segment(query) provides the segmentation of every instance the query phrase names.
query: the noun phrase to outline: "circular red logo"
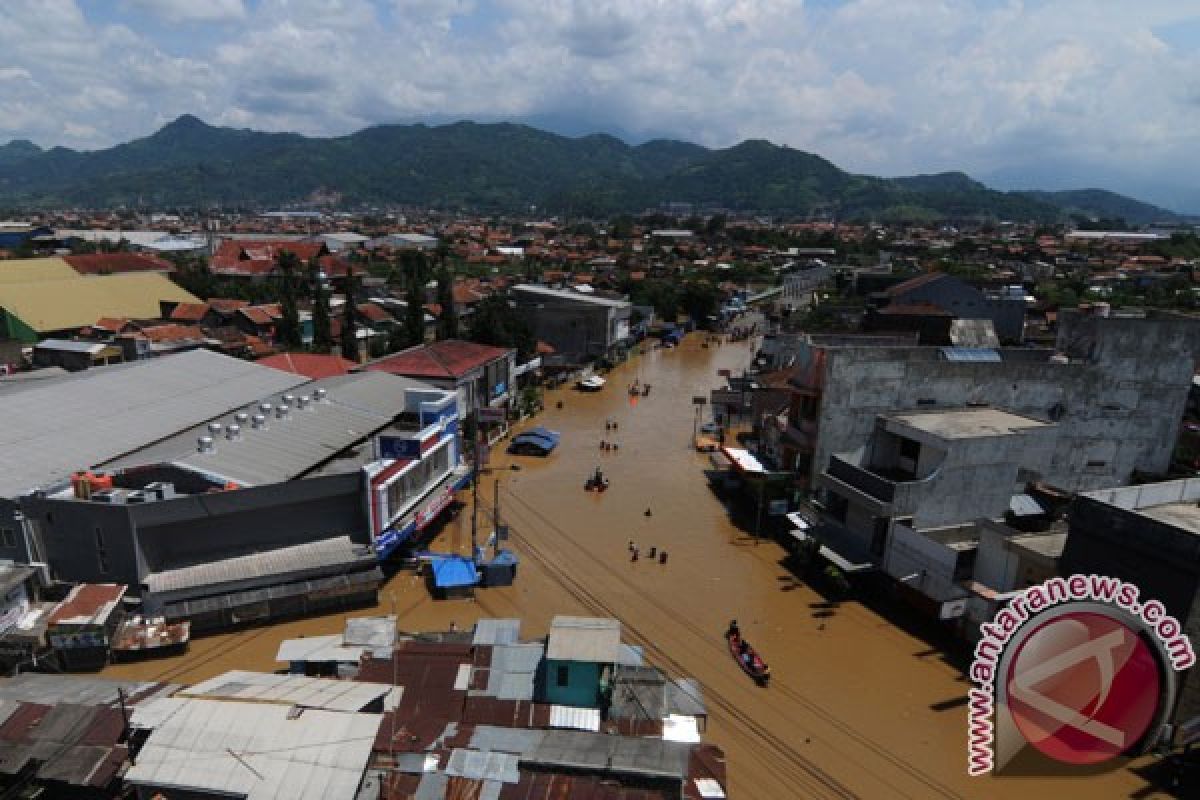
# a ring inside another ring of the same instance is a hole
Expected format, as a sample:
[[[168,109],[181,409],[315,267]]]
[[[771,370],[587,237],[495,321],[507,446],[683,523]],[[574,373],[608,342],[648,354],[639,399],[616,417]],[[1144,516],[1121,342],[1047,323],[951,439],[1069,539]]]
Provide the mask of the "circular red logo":
[[[1157,658],[1143,638],[1119,619],[1096,612],[1071,612],[1050,619],[1033,630],[1020,644],[1009,665],[1007,680],[1007,703],[1014,722],[1024,738],[1046,756],[1061,762],[1078,765],[1095,764],[1117,756],[1142,738],[1155,715],[1160,701],[1160,677]]]

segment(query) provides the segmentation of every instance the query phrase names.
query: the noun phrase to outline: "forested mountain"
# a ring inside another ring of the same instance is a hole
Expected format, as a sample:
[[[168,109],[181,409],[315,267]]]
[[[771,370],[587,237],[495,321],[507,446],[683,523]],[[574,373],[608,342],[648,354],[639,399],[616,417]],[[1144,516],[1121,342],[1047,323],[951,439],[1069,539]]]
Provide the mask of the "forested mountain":
[[[942,219],[991,218],[1056,220],[1089,207],[1082,193],[1004,193],[990,189],[960,173],[888,179],[850,174],[816,155],[754,139],[726,149],[710,149],[681,141],[657,140],[634,146],[604,134],[570,138],[516,124],[382,125],[341,137],[317,138],[210,126],[186,114],[150,136],[100,151],[81,152],[59,147],[44,151],[29,142],[15,141],[0,147],[0,206],[269,207],[332,201],[343,207],[390,204],[517,211],[534,207],[552,212],[599,215],[640,210],[666,202],[776,213],[831,215],[841,219]],[[1104,192],[1104,209],[1122,203],[1153,209],[1126,198]]]

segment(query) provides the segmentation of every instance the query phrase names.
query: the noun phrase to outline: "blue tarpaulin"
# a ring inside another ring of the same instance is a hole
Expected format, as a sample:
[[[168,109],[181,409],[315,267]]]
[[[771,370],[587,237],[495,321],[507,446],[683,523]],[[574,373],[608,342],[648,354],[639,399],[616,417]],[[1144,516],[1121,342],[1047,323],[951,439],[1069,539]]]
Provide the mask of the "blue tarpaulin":
[[[437,556],[432,559],[431,564],[433,572],[435,586],[440,589],[474,586],[478,583],[478,576],[475,564],[472,560],[461,556]]]
[[[519,446],[525,444],[531,445],[540,449],[547,453],[555,449],[561,437],[560,433],[541,427],[537,427],[515,436],[510,445],[510,451]]]

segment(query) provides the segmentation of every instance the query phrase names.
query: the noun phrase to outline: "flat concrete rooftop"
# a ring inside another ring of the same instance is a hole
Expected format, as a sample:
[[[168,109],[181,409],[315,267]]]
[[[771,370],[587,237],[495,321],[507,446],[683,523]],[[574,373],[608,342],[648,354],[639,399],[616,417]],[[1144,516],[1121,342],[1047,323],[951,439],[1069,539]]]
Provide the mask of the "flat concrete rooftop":
[[[1053,423],[1044,422],[1027,417],[991,408],[973,408],[958,410],[920,412],[886,415],[884,419],[945,439],[983,438],[1017,434],[1027,431],[1053,427]]]
[[[1172,526],[1189,533],[1200,534],[1200,477],[1101,490],[1084,493],[1080,496],[1090,500],[1117,507]]]
[[[1054,530],[1043,532],[1023,533],[1012,538],[1012,545],[1025,550],[1031,553],[1054,559],[1061,557],[1068,534],[1065,530]]]
[[[1140,513],[1147,517],[1166,523],[1195,534],[1200,534],[1200,508],[1194,503],[1172,503],[1140,509]]]

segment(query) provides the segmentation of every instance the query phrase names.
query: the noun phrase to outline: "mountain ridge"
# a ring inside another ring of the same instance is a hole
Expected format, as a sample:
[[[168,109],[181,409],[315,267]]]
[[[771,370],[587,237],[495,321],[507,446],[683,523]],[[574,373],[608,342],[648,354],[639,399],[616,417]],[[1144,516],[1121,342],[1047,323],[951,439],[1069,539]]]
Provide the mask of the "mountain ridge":
[[[633,145],[603,132],[571,138],[522,124],[461,121],[439,125],[374,125],[344,136],[316,137],[213,126],[186,113],[149,135],[100,150],[42,149],[29,142],[15,141],[0,147],[0,205],[42,207],[59,206],[258,207],[305,204],[319,195],[347,205],[396,204],[486,210],[540,209],[588,216],[637,211],[674,201],[715,208],[859,219],[931,221],[982,218],[1058,221],[1072,213],[1103,217],[1118,207],[1137,217],[1129,223],[1178,219],[1173,213],[1111,192],[999,192],[958,171],[889,179],[849,173],[818,155],[754,138],[720,150],[672,139],[655,139]]]

